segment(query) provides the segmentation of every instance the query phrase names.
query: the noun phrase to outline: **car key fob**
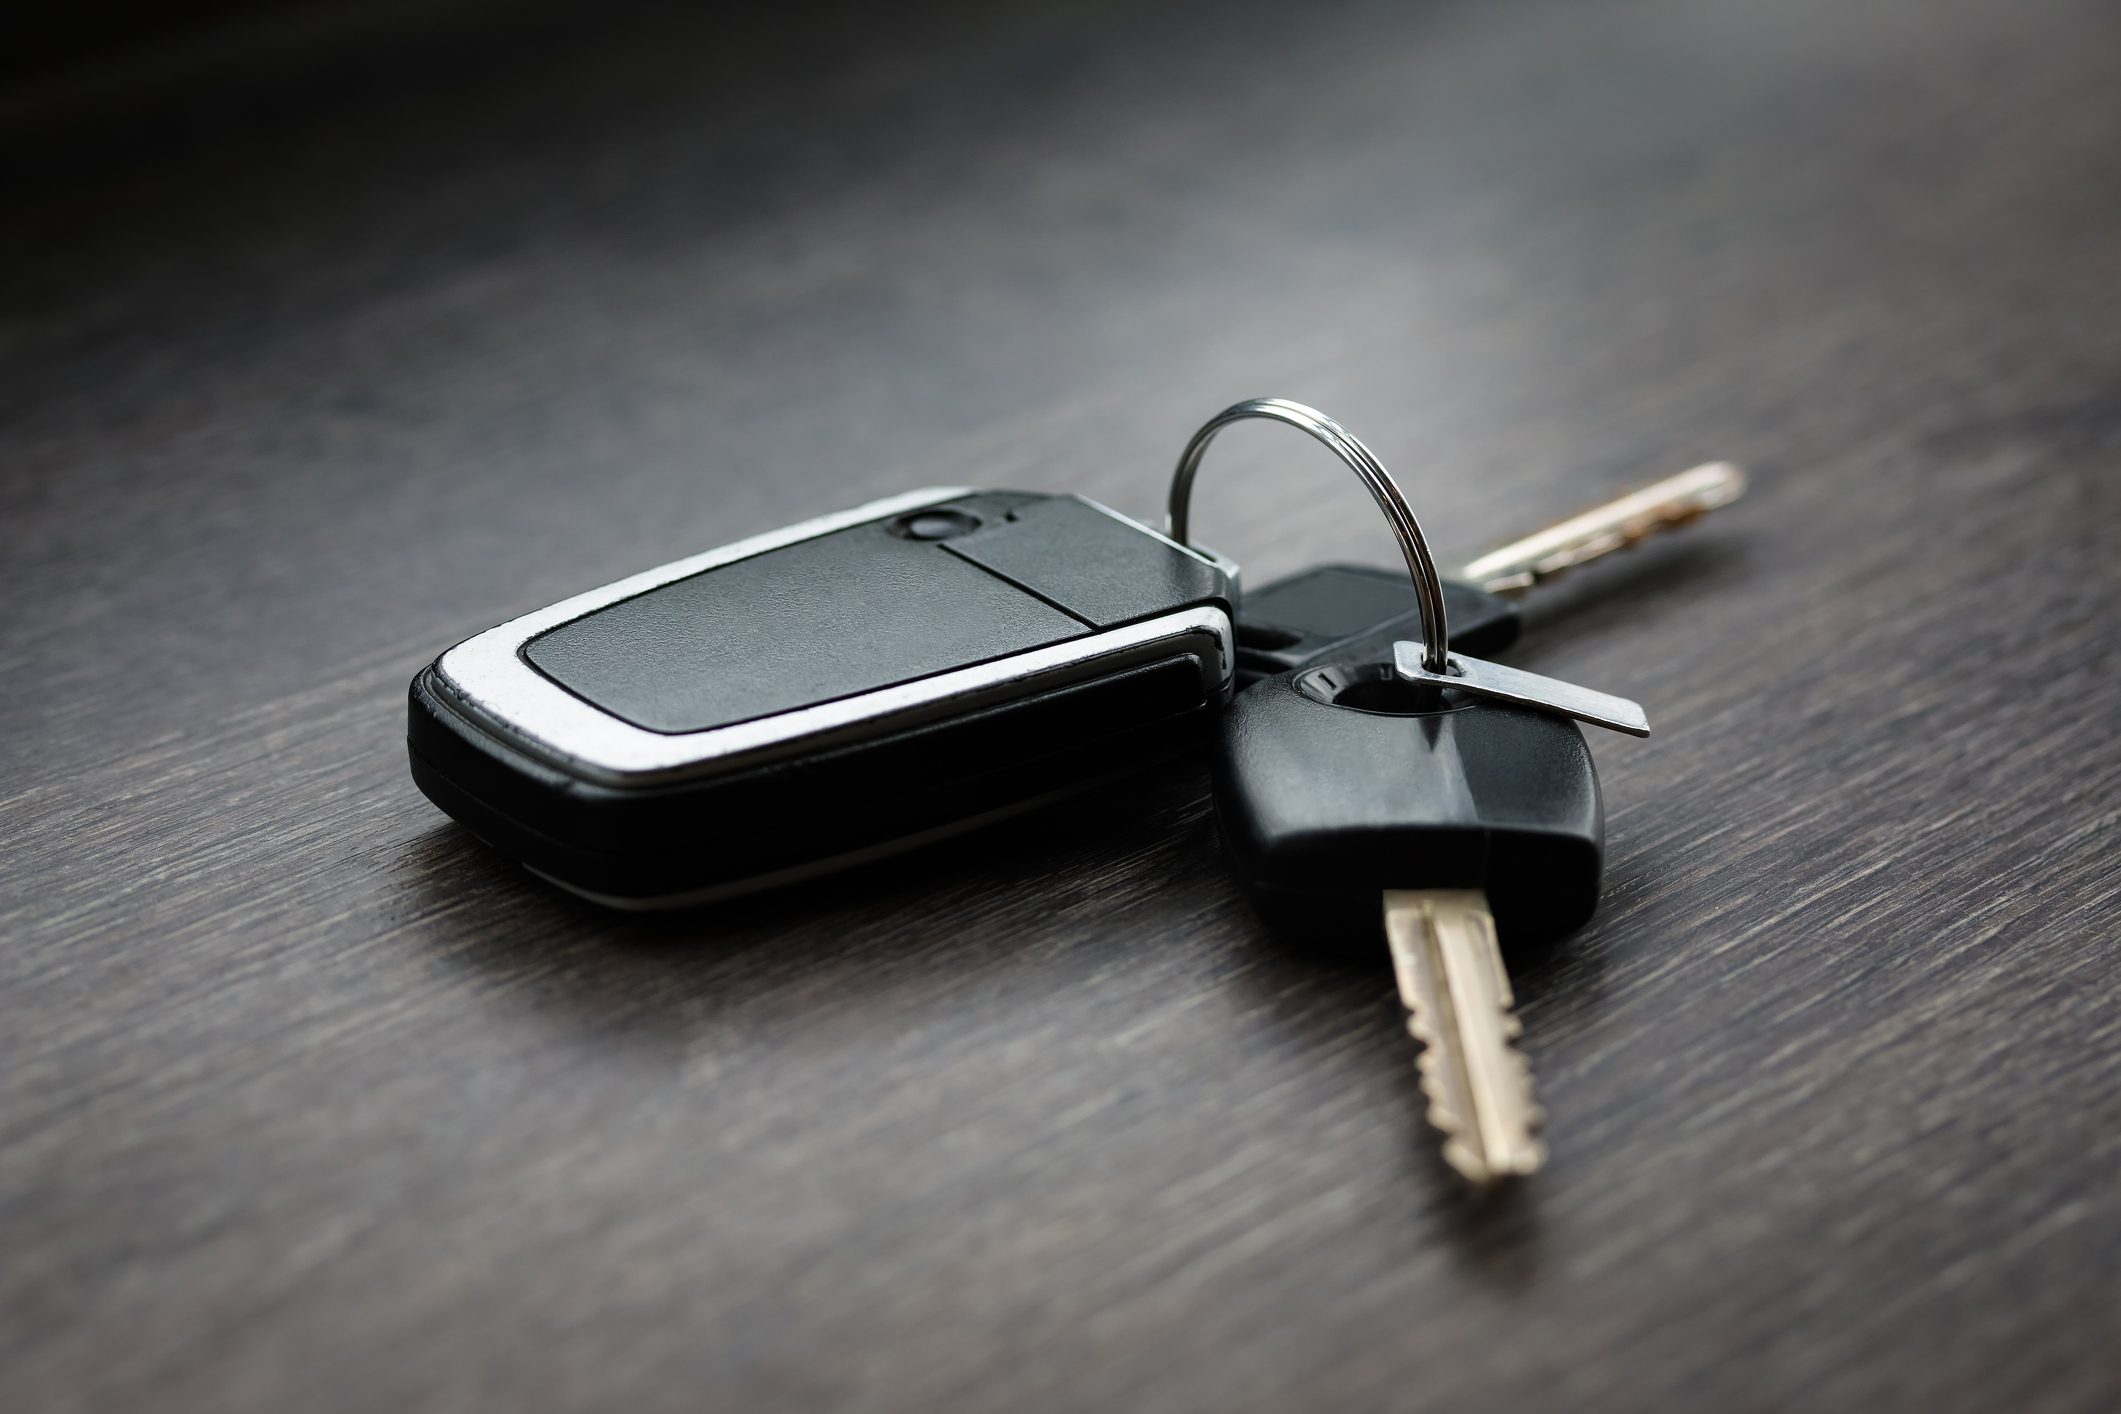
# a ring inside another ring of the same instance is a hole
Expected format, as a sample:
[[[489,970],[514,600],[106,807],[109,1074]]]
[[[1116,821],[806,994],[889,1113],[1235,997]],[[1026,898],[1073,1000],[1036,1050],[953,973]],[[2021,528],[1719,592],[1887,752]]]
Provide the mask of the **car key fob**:
[[[1235,566],[1078,496],[944,488],[912,492],[683,559],[520,617],[451,648],[412,681],[408,741],[414,780],[432,801],[484,839],[555,883],[603,903],[642,908],[700,902],[825,872],[962,830],[1198,743],[1232,691]]]

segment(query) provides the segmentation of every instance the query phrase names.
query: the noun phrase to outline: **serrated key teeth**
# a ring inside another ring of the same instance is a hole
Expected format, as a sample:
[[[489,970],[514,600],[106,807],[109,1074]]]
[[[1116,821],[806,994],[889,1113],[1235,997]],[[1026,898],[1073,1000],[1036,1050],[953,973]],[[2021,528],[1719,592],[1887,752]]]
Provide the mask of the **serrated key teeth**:
[[[1504,1154],[1490,1166],[1495,1177],[1525,1177],[1537,1171],[1543,1165],[1547,1155],[1544,1145],[1533,1141]]]
[[[1533,1101],[1529,1061],[1513,1043],[1523,1029],[1507,1006],[1507,981],[1486,899],[1475,890],[1387,891],[1385,920],[1401,996],[1410,1001],[1409,1034],[1423,1044],[1416,1059],[1429,1123],[1444,1135],[1446,1162],[1474,1184],[1485,1186],[1510,1175],[1531,1172],[1543,1161],[1544,1151],[1532,1135],[1540,1119]]]
[[[1475,560],[1461,572],[1490,593],[1514,596],[1571,568],[1632,545],[1660,531],[1686,525],[1709,511],[1733,502],[1744,492],[1746,479],[1742,469],[1725,461],[1703,465],[1664,479],[1551,526]]]
[[[1456,1139],[1451,1139],[1443,1146],[1442,1155],[1446,1163],[1468,1181],[1477,1186],[1484,1186],[1494,1181],[1495,1175],[1482,1158],[1471,1147]]]

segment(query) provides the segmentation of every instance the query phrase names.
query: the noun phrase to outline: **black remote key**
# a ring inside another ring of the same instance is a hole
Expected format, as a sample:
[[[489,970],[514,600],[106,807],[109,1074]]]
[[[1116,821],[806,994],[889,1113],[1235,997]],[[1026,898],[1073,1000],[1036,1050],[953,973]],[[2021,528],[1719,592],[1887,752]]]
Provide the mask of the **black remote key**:
[[[705,553],[583,594],[476,636],[442,654],[411,686],[409,742],[414,781],[441,808],[540,875],[598,901],[636,908],[694,902],[815,874],[970,827],[1198,743],[1231,693],[1233,565],[1076,496],[941,488],[904,495]]]

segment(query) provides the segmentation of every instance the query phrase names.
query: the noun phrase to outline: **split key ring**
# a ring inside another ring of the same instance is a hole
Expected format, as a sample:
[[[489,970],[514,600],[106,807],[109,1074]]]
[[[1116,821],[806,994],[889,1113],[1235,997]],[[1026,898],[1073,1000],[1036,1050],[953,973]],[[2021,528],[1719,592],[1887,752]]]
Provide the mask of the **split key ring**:
[[[1422,629],[1422,667],[1439,676],[1449,670],[1447,612],[1440,579],[1422,530],[1397,482],[1374,454],[1336,421],[1314,408],[1284,398],[1259,398],[1232,405],[1207,422],[1193,435],[1177,465],[1170,492],[1166,534],[1182,545],[1188,544],[1189,506],[1193,482],[1208,447],[1217,434],[1232,423],[1255,418],[1281,422],[1303,430],[1330,448],[1363,482],[1391,524],[1416,589]]]

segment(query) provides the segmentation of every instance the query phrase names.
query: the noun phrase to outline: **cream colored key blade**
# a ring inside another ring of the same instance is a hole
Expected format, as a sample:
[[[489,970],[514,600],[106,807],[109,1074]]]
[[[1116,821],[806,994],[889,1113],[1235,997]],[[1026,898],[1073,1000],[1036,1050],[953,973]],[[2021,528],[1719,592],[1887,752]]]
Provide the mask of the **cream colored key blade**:
[[[1657,533],[1686,524],[1741,497],[1745,487],[1744,472],[1732,463],[1708,463],[1653,483],[1483,555],[1463,568],[1459,577],[1492,593],[1513,597],[1576,566],[1632,546]]]
[[[1444,1159],[1465,1178],[1481,1187],[1538,1169],[1546,1151],[1533,1134],[1543,1117],[1532,1100],[1530,1070],[1513,1043],[1522,1030],[1511,1010],[1513,1000],[1486,898],[1474,890],[1389,890],[1384,893],[1385,924],[1401,997],[1409,1012],[1409,1033],[1425,1047],[1418,1062],[1431,1123],[1446,1135]]]

